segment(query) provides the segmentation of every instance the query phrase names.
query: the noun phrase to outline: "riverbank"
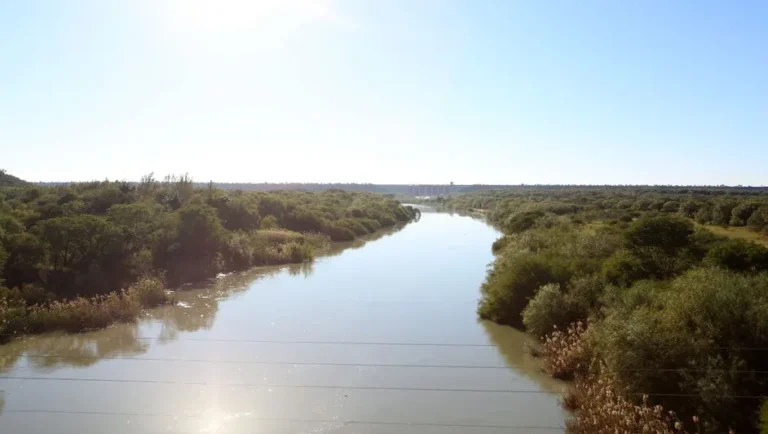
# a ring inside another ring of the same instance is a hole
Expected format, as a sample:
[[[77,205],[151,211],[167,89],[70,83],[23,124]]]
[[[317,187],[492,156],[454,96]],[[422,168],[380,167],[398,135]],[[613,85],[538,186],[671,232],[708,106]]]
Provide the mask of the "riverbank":
[[[756,432],[759,422],[757,416],[768,382],[760,373],[768,370],[768,361],[755,349],[768,348],[768,249],[751,241],[724,237],[692,223],[684,206],[664,212],[626,208],[621,195],[634,194],[636,203],[642,202],[642,191],[579,190],[553,191],[534,190],[489,201],[489,194],[465,195],[447,206],[477,206],[483,200],[490,220],[500,223],[506,234],[492,245],[497,256],[484,282],[478,312],[482,318],[524,329],[543,339],[546,359],[554,375],[575,380],[575,393],[564,402],[576,412],[569,433],[599,433],[617,430],[641,431],[655,404],[676,412],[677,417],[653,416],[653,426],[666,433],[688,431],[715,432]],[[747,206],[735,205],[731,221],[737,224]],[[616,423],[616,414],[640,424],[631,426]],[[580,321],[584,330],[568,329]],[[751,204],[759,199],[750,197],[743,202]]]
[[[82,434],[102,434],[106,425],[113,434],[144,432],[225,432],[231,434],[253,433],[254,427],[267,432],[332,432],[342,434],[462,434],[470,431],[521,434],[537,431],[560,432],[567,417],[557,402],[564,385],[546,376],[524,349],[531,337],[517,331],[476,320],[475,307],[486,264],[494,258],[488,248],[499,232],[478,220],[445,213],[424,213],[421,220],[389,232],[381,232],[348,243],[349,248],[333,253],[302,264],[260,267],[219,277],[174,293],[175,302],[145,311],[138,320],[84,333],[50,333],[18,339],[0,347],[0,389],[6,391],[0,431],[21,434],[70,431]]]
[[[146,282],[173,288],[214,277],[219,274],[264,265],[310,262],[318,249],[324,249],[331,242],[351,241],[365,235],[416,219],[419,212],[384,196],[335,190],[312,193],[293,191],[253,193],[194,188],[190,177],[169,177],[160,183],[150,175],[137,184],[104,181],[53,187],[21,186],[0,189],[0,334],[35,332],[57,328],[84,330],[105,323],[104,317],[111,314],[120,321],[135,315],[137,306],[132,295],[136,287],[147,288]]]
[[[144,276],[124,290],[106,295],[98,295],[91,297],[77,297],[71,300],[51,302],[32,306],[24,305],[22,300],[0,299],[0,344],[7,342],[14,337],[56,331],[64,331],[72,333],[96,330],[118,323],[135,321],[145,309],[149,309],[174,302],[175,294],[185,288],[200,282],[188,282],[173,291],[165,289],[165,282],[159,277]],[[284,242],[268,243],[265,250],[253,252],[264,258],[263,265],[227,269],[225,273],[241,272],[249,268],[254,269],[283,265],[300,264],[313,261],[317,257],[337,255],[347,249],[362,247],[367,242],[381,238],[403,228],[405,224],[400,224],[357,237],[352,241],[341,241],[331,242],[325,237],[314,234],[308,234],[307,238],[311,238],[312,254],[309,260],[303,256],[291,256],[290,250],[282,248],[297,243],[297,239],[303,238],[302,234],[272,230],[260,232],[267,234],[257,236]]]

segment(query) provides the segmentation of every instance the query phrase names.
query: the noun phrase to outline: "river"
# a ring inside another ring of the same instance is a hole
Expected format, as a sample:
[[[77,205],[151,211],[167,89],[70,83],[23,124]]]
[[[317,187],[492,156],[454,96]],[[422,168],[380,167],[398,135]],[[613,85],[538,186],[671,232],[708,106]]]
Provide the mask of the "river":
[[[224,276],[206,284],[194,285],[176,294],[177,304],[150,311],[135,324],[121,324],[105,330],[79,334],[50,334],[17,340],[0,347],[0,433],[26,434],[31,433],[186,433],[481,434],[562,432],[565,416],[557,402],[564,385],[541,374],[536,363],[524,349],[529,337],[517,331],[477,320],[475,309],[487,264],[493,260],[490,247],[499,232],[477,219],[444,213],[424,212],[419,222],[338,248],[308,265],[256,269]]]

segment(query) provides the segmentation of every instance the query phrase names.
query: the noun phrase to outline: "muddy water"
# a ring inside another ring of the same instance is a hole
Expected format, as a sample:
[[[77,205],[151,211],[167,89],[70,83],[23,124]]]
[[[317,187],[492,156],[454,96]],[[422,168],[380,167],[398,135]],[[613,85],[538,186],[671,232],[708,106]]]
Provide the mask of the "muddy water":
[[[310,265],[262,269],[226,276],[177,294],[178,305],[152,310],[136,324],[122,324],[103,331],[72,335],[46,335],[15,341],[0,348],[0,433],[254,433],[477,434],[559,432],[565,418],[556,401],[564,386],[545,377],[524,350],[528,337],[511,329],[477,321],[475,307],[487,264],[491,261],[490,244],[499,234],[492,228],[470,217],[425,212],[419,222],[337,250]]]

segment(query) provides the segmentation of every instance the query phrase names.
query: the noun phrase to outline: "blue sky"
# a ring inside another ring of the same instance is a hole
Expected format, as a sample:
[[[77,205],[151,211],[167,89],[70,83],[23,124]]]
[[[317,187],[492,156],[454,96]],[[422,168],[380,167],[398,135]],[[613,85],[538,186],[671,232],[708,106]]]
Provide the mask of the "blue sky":
[[[197,180],[271,182],[484,183],[695,184],[768,185],[768,1],[599,1],[305,0],[0,0],[0,167],[28,180],[138,179],[143,173],[189,173]]]

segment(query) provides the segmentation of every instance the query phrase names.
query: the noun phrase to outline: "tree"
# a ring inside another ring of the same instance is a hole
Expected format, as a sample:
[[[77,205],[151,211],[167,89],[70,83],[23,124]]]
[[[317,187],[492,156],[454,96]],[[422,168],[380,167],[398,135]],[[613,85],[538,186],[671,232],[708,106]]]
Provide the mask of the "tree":
[[[736,205],[734,202],[726,200],[715,204],[713,208],[712,215],[712,223],[714,224],[726,226],[729,224],[732,215],[732,211]]]
[[[53,269],[73,269],[82,270],[86,268],[90,262],[98,258],[102,258],[115,251],[121,249],[121,238],[118,228],[108,222],[105,218],[91,215],[83,215],[79,216],[54,218],[40,222],[34,229],[47,249],[49,262]]]
[[[122,286],[127,277],[125,270],[125,244],[120,230],[103,217],[91,215],[80,215],[69,217],[61,217],[43,221],[37,224],[33,230],[38,236],[45,250],[47,261],[41,266],[47,277],[44,281],[48,289],[60,295],[69,296],[86,293],[100,293],[109,292]]]
[[[755,210],[758,208],[759,204],[752,202],[742,202],[733,208],[731,214],[731,218],[729,222],[731,226],[745,226],[747,222]]]
[[[768,269],[768,249],[755,243],[737,239],[729,239],[718,243],[711,248],[704,259],[705,263],[730,269],[736,271],[762,271]]]
[[[662,211],[665,212],[678,212],[680,208],[680,206],[679,202],[675,201],[666,201],[662,207]]]
[[[712,222],[712,208],[706,206],[702,206],[696,213],[695,218],[698,223],[703,224],[708,224]]]
[[[747,221],[747,225],[751,228],[755,230],[761,230],[768,225],[768,207],[763,206],[754,211],[750,217]]]
[[[699,203],[690,199],[682,203],[679,210],[681,214],[685,217],[690,218],[694,218],[696,214],[700,207]]]
[[[638,219],[630,225],[625,234],[625,241],[628,248],[635,251],[649,247],[658,248],[668,253],[674,253],[681,249],[689,246],[690,242],[690,237],[693,233],[693,227],[692,223],[681,218],[669,215],[659,215],[657,216],[648,216]]]

